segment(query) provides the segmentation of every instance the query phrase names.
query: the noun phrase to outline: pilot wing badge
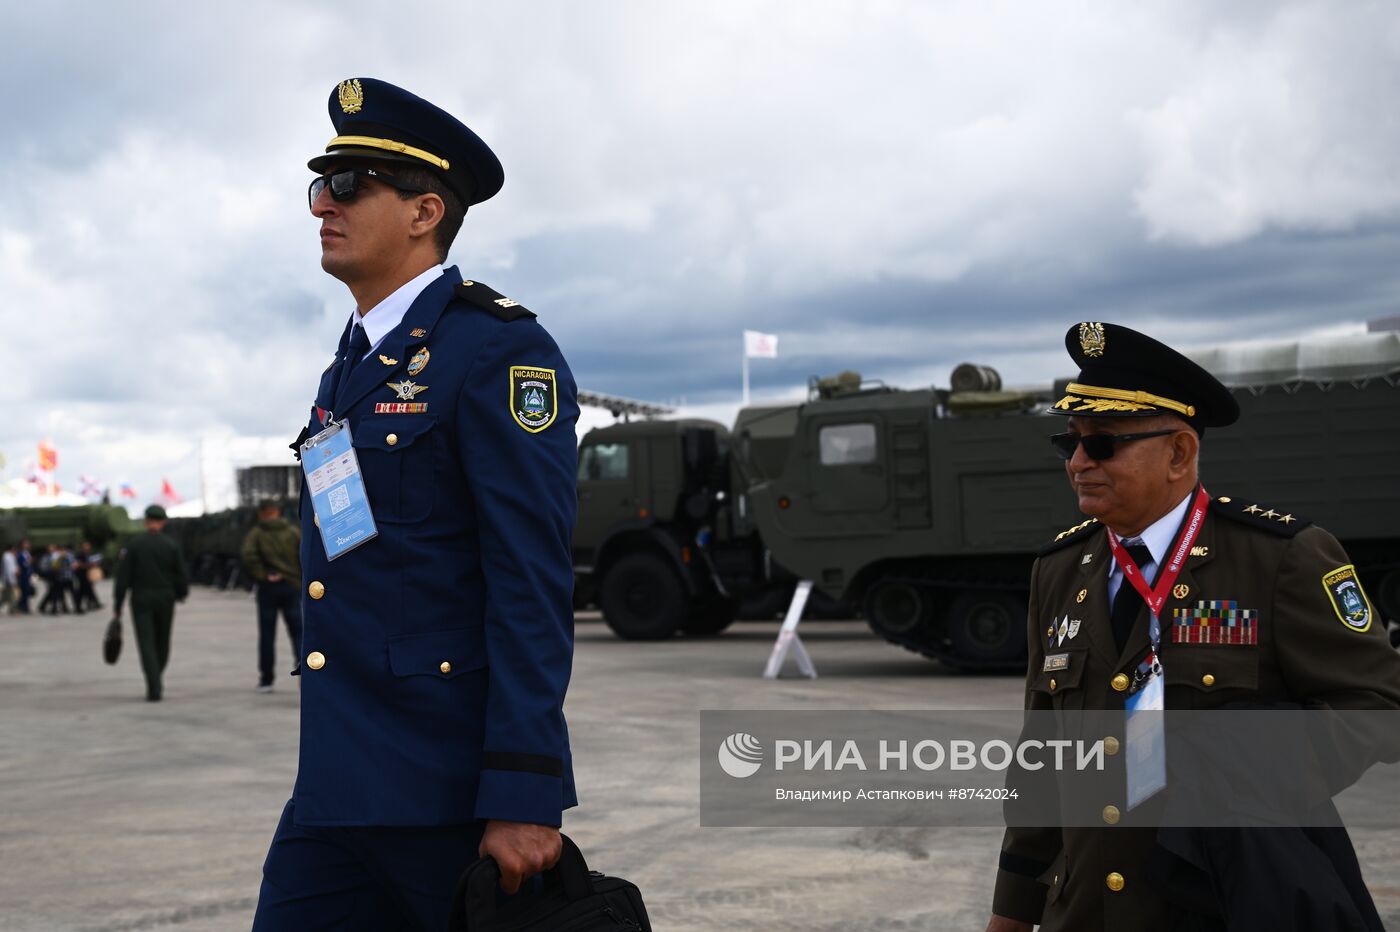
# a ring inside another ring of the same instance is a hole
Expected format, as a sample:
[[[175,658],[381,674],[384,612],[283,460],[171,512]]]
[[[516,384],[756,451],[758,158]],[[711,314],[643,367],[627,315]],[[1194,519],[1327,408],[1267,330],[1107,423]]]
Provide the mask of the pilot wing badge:
[[[538,433],[544,430],[555,420],[557,413],[556,370],[524,366],[511,366],[510,371],[510,406],[513,418],[520,427],[531,433]]]

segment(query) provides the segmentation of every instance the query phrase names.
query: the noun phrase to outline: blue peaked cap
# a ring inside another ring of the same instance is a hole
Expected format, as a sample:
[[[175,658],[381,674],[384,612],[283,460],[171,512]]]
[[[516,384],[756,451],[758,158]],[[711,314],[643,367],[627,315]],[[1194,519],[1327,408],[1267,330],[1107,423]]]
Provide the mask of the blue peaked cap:
[[[309,160],[308,168],[320,173],[332,160],[367,159],[414,164],[435,171],[468,207],[489,199],[503,187],[504,175],[499,159],[479,136],[451,114],[395,85],[374,78],[352,78],[341,82],[329,95],[328,109],[336,134],[327,145],[325,153]]]

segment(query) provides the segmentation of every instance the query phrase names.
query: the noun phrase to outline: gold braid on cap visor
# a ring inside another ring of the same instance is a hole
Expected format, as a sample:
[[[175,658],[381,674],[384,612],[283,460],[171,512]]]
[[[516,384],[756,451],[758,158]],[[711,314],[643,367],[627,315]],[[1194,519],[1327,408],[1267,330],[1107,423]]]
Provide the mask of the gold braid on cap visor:
[[[327,151],[337,146],[357,146],[382,149],[418,158],[444,171],[450,168],[448,161],[421,149],[393,140],[375,137],[353,136],[336,136],[327,145]]]
[[[1153,407],[1169,409],[1190,418],[1196,415],[1196,410],[1194,406],[1143,391],[1124,390],[1086,385],[1079,383],[1070,383],[1066,389],[1070,394],[1063,398],[1055,405],[1056,409],[1069,411],[1099,413],[1114,411],[1130,412],[1147,410]],[[1069,407],[1078,402],[1083,402],[1077,408]]]

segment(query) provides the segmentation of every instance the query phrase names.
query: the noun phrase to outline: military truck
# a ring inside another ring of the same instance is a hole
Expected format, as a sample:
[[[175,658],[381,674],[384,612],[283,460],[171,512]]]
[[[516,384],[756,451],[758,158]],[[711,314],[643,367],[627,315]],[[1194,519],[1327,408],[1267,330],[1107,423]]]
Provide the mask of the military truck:
[[[1063,427],[1045,415],[1056,391],[1006,391],[987,367],[965,366],[956,369],[949,389],[900,390],[864,380],[854,373],[812,382],[804,404],[742,409],[731,432],[710,421],[657,421],[615,425],[588,433],[580,449],[580,521],[574,547],[580,582],[593,588],[608,624],[623,637],[646,638],[719,630],[732,615],[735,599],[807,578],[832,600],[861,609],[872,630],[894,643],[965,668],[1015,667],[1023,657],[1029,568],[1040,545],[1082,520],[1047,436]],[[1400,335],[1378,335],[1360,352],[1309,365],[1295,348],[1291,363],[1255,359],[1231,378],[1220,360],[1203,360],[1231,383],[1244,413],[1239,424],[1209,433],[1203,446],[1201,473],[1212,494],[1241,497],[1316,518],[1344,542],[1381,614],[1400,621],[1400,419]]]
[[[0,512],[0,545],[7,546],[27,537],[36,553],[51,544],[75,547],[85,540],[100,554],[108,567],[113,565],[127,537],[139,530],[140,526],[129,518],[123,509],[114,505],[94,504],[90,505],[13,508]]]

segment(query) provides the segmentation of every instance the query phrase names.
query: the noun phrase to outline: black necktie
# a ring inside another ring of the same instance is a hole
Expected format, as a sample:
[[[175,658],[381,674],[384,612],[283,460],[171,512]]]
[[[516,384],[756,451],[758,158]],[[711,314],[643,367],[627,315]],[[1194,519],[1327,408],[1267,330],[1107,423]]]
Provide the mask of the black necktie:
[[[1135,623],[1140,607],[1144,605],[1143,598],[1124,573],[1111,609],[1111,626],[1117,648],[1121,654]],[[1124,544],[1124,549],[1141,570],[1152,561],[1150,550],[1142,543]]]
[[[347,346],[345,358],[341,369],[334,406],[338,407],[342,395],[349,380],[350,373],[370,348],[368,339],[363,326],[356,324],[352,328],[351,336]]]

